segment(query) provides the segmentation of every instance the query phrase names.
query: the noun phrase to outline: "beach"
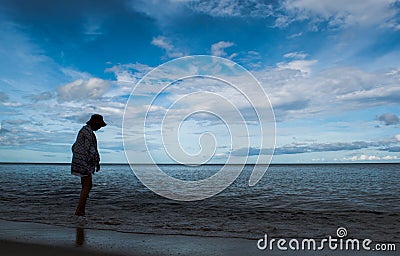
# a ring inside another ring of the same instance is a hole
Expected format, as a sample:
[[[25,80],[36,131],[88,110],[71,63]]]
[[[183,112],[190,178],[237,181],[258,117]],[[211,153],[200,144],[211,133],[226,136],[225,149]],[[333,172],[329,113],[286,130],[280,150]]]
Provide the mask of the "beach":
[[[251,166],[246,166],[244,171],[232,185],[220,194],[208,199],[192,202],[181,202],[167,199],[155,194],[140,183],[127,165],[104,165],[101,172],[94,175],[94,186],[88,201],[86,219],[79,219],[73,215],[79,195],[79,179],[69,174],[69,165],[39,164],[1,164],[0,169],[1,188],[0,225],[1,255],[53,255],[56,250],[58,255],[273,255],[293,255],[293,250],[280,250],[275,243],[273,249],[259,250],[257,242],[268,234],[269,241],[283,239],[314,239],[318,241],[330,237],[337,238],[337,229],[344,228],[348,239],[371,239],[374,244],[395,244],[398,252],[400,237],[399,168],[399,164],[385,165],[272,165],[257,187],[247,187]],[[219,166],[213,165],[189,168],[177,165],[162,166],[170,175],[183,179],[207,177],[218,171]],[[396,251],[332,250],[325,246],[322,250],[296,250],[296,255],[365,255],[396,255]],[[137,166],[145,171],[148,166]]]
[[[258,249],[255,241],[237,238],[200,237],[196,236],[168,235],[142,234],[125,233],[106,230],[95,230],[79,228],[69,228],[50,225],[26,222],[20,222],[0,221],[1,231],[1,251],[5,252],[9,255],[55,255],[54,252],[58,255],[162,255],[241,255],[256,254]]]
[[[396,251],[375,252],[377,251],[358,251],[330,250],[327,248],[319,251],[307,250],[296,251],[264,250],[257,249],[257,240],[251,239],[173,235],[138,234],[118,232],[107,230],[95,230],[79,228],[68,228],[51,225],[27,222],[15,222],[0,220],[0,251],[1,255],[30,255],[35,256],[58,255],[62,256],[73,255],[99,256],[106,255],[150,256],[163,255],[190,255],[194,256],[199,255],[213,255],[211,256],[228,255],[236,256],[245,255],[291,255],[295,253],[299,255],[396,255]],[[396,247],[400,245],[397,242]]]

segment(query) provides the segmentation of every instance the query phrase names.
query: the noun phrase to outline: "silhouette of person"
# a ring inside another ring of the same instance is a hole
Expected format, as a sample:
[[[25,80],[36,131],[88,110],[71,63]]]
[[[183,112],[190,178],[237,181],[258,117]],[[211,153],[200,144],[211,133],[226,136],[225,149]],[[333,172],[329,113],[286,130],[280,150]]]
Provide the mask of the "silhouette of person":
[[[92,176],[94,172],[100,171],[100,158],[97,147],[97,140],[94,132],[107,125],[104,121],[102,116],[98,114],[95,114],[91,116],[90,120],[86,122],[86,125],[82,127],[78,134],[75,142],[72,147],[73,157],[72,156],[71,173],[74,175],[81,177],[81,183],[82,187],[81,191],[78,205],[74,215],[80,216],[84,216],[85,212],[86,202],[90,191],[92,187]]]

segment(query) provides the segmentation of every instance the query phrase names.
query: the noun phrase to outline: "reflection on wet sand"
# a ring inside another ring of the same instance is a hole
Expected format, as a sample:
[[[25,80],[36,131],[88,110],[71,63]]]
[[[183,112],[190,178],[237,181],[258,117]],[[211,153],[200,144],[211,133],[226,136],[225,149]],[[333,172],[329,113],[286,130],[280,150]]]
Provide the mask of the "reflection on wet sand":
[[[79,247],[83,245],[85,241],[85,233],[84,228],[82,228],[78,227],[77,229],[76,227],[76,238],[75,245]]]

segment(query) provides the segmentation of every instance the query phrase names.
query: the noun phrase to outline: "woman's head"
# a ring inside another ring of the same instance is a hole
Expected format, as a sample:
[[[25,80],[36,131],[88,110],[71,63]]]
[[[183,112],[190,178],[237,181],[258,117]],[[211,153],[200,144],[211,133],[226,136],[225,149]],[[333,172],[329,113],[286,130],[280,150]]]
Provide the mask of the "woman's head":
[[[92,130],[96,131],[101,128],[107,125],[104,121],[103,118],[103,116],[98,114],[93,114],[90,119],[90,120],[85,123],[89,125],[90,125],[92,129]]]

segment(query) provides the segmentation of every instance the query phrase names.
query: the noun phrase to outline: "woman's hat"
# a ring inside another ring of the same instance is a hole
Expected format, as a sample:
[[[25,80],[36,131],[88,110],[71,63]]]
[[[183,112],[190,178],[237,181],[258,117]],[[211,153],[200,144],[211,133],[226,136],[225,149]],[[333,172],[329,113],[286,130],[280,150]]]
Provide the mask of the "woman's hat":
[[[93,114],[90,119],[90,120],[85,123],[88,124],[98,124],[102,126],[100,127],[103,127],[107,125],[104,121],[103,118],[103,116],[99,114]]]

